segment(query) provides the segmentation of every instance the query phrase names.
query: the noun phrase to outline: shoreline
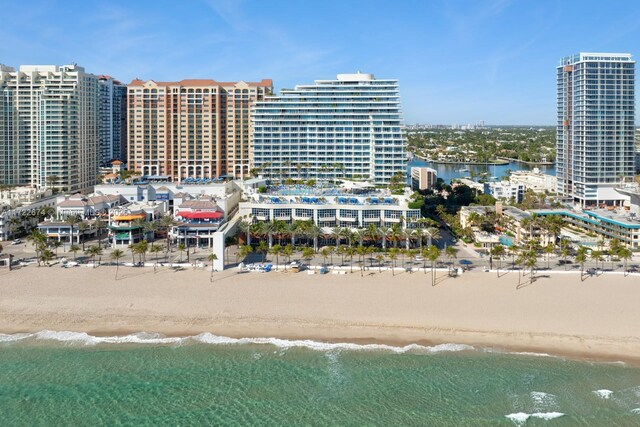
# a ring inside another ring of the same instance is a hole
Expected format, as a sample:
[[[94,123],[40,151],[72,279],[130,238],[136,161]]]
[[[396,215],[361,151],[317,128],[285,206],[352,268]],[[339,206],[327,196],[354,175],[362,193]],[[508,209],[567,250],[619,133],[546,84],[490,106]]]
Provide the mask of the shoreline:
[[[479,165],[500,166],[507,165],[512,162],[506,160],[502,161],[498,160],[495,162],[460,162],[442,161],[430,159],[419,154],[413,153],[414,156],[422,160],[432,163],[436,164],[455,165]]]
[[[477,350],[536,353],[592,362],[623,362],[640,366],[640,314],[633,303],[640,295],[637,277],[605,274],[580,282],[578,274],[555,274],[540,278],[534,283],[517,286],[517,273],[507,273],[499,279],[492,273],[468,272],[457,278],[449,278],[440,271],[437,285],[432,288],[430,272],[399,273],[394,277],[388,272],[369,272],[364,278],[358,274],[330,275],[284,274],[275,272],[263,274],[236,274],[234,269],[214,274],[214,283],[209,283],[209,272],[200,270],[179,271],[161,270],[157,273],[121,268],[118,281],[114,279],[115,268],[102,266],[94,270],[31,267],[0,276],[0,333],[36,333],[44,330],[83,332],[93,336],[119,336],[147,332],[173,337],[187,337],[205,333],[234,338],[274,338],[290,340],[311,340],[326,343],[380,344],[393,346],[455,344],[472,346]]]

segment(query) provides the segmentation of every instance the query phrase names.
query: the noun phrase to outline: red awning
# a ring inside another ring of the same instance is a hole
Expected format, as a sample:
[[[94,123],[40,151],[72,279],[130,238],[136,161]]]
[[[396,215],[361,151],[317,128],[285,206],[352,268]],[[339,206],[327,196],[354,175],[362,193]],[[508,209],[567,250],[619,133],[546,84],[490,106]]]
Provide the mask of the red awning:
[[[218,219],[224,216],[223,212],[217,211],[207,211],[209,212],[203,211],[194,212],[188,211],[180,211],[176,214],[182,218],[193,219]]]

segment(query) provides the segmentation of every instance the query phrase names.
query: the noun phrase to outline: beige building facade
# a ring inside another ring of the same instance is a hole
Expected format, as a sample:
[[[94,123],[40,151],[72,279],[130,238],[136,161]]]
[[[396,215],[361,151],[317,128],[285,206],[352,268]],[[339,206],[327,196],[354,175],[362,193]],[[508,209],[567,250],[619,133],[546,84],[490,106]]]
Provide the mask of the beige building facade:
[[[188,178],[201,179],[211,179],[223,176],[244,177],[250,174],[250,148],[251,137],[250,116],[252,103],[272,93],[272,81],[266,78],[260,82],[218,82],[214,80],[191,80],[177,82],[162,82],[134,80],[128,85],[128,153],[129,169],[139,172],[144,176],[165,176],[174,181],[180,182]]]

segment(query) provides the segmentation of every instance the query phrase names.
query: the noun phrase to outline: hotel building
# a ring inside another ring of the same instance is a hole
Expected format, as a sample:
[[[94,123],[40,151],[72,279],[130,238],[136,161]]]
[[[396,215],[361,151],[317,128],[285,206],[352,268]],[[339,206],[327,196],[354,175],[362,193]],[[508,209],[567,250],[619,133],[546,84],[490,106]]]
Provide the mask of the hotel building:
[[[633,177],[635,170],[634,160],[635,106],[635,63],[629,54],[603,53],[579,53],[562,59],[557,69],[557,161],[558,193],[580,205],[620,205],[624,198],[613,189],[624,177]]]
[[[272,92],[272,81],[227,83],[210,80],[183,80],[179,82],[162,82],[134,80],[128,86],[127,124],[128,128],[128,165],[130,170],[137,171],[144,176],[161,176],[179,182],[187,178],[208,179],[224,176],[243,177],[250,174],[250,143],[251,139],[250,118],[252,103],[263,98]]]
[[[62,66],[48,65],[20,66],[19,71],[0,65],[0,148],[0,182],[11,185],[25,185],[40,188],[53,187],[70,191],[90,188],[95,184],[98,170],[98,78],[94,75],[86,73],[83,68],[74,64]],[[55,182],[49,182],[51,177],[56,177]]]
[[[270,96],[255,104],[252,121],[253,127],[253,166],[262,174],[269,177],[318,178],[335,178],[339,177],[368,179],[377,184],[388,184],[392,176],[398,172],[406,173],[406,146],[397,80],[377,79],[371,74],[339,74],[336,80],[317,80],[313,85],[299,85],[292,89],[283,89],[280,96]]]
[[[99,133],[99,162],[100,166],[110,166],[112,160],[116,160],[126,161],[126,101],[127,89],[125,85],[109,76],[102,75],[98,77],[99,89],[99,112],[100,116],[99,121],[100,128]]]

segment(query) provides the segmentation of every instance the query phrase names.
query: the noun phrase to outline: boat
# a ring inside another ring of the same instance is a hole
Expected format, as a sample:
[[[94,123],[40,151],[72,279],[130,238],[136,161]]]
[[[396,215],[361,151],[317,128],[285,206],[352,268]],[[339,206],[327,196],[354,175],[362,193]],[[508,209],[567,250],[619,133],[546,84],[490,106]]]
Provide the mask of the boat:
[[[459,169],[458,172],[467,172],[471,171],[467,168],[461,168],[463,169]]]

